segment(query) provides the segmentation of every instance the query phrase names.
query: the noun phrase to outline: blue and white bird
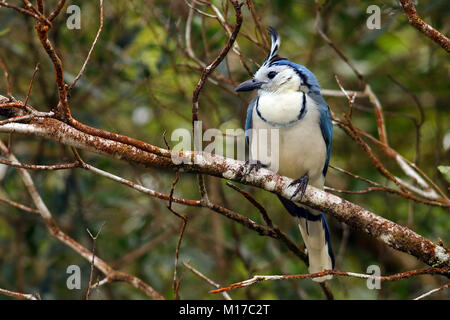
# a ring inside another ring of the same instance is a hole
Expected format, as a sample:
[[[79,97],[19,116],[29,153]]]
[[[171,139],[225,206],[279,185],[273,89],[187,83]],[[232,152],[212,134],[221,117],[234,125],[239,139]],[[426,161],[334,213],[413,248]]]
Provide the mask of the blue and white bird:
[[[253,170],[255,161],[260,166],[265,166],[271,169],[278,169],[278,173],[295,179],[290,186],[296,186],[294,196],[300,192],[304,193],[308,184],[323,189],[330,158],[332,142],[332,123],[329,107],[321,95],[321,90],[315,75],[305,67],[289,61],[279,56],[280,38],[277,32],[270,26],[269,31],[272,41],[270,53],[253,78],[240,84],[235,91],[247,91],[258,90],[258,96],[253,99],[248,107],[246,121],[246,134],[251,152],[250,157],[253,162],[249,170]],[[281,202],[290,214],[298,219],[299,228],[305,244],[309,262],[309,272],[314,273],[334,269],[334,258],[330,241],[329,229],[323,213],[303,205],[299,205],[283,197],[279,197]],[[260,157],[258,152],[252,152],[258,148],[255,136],[262,130],[267,132],[273,129],[278,129],[278,148],[266,148],[270,151],[278,149],[279,157],[277,166],[267,163],[267,157]],[[330,275],[312,279],[319,282],[331,279]]]

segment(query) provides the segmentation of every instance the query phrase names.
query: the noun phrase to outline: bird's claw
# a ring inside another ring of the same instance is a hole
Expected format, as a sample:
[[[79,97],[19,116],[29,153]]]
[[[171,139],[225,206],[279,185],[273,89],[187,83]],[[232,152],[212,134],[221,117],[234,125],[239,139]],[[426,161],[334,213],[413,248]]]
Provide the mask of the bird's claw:
[[[301,191],[300,201],[301,201],[305,193],[309,180],[309,176],[306,174],[300,178],[292,181],[289,185],[289,187],[295,185],[299,184],[298,185],[292,196],[291,195],[290,200],[291,200]]]
[[[255,172],[256,172],[261,168],[266,166],[258,160],[254,161],[247,160],[245,163],[246,166],[248,166],[248,168],[245,174],[247,175],[250,174],[255,168]]]

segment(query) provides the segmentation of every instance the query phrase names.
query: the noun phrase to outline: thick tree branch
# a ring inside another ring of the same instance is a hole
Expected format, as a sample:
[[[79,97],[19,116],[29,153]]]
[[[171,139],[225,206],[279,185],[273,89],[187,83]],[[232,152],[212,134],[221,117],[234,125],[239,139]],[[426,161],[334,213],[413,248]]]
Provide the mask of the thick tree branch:
[[[123,160],[146,167],[154,167],[185,172],[206,174],[231,180],[258,187],[287,198],[291,197],[293,190],[289,186],[292,179],[278,175],[266,169],[260,169],[258,172],[246,175],[244,162],[200,152],[173,152],[154,146],[150,149],[156,153],[149,152],[131,145],[88,134],[72,127],[56,119],[36,117],[28,123],[10,123],[0,126],[0,132],[11,133],[17,133],[36,136],[59,142],[63,144],[90,151]],[[423,237],[409,229],[379,216],[363,208],[337,196],[324,192],[309,185],[302,202],[302,203],[329,214],[353,228],[364,232],[397,250],[409,253],[428,265],[436,267],[445,267],[450,265],[449,252],[444,248]],[[177,165],[172,160],[170,155],[178,156],[183,162]],[[293,197],[293,201],[299,202],[299,197]],[[0,101],[7,98],[0,96]]]

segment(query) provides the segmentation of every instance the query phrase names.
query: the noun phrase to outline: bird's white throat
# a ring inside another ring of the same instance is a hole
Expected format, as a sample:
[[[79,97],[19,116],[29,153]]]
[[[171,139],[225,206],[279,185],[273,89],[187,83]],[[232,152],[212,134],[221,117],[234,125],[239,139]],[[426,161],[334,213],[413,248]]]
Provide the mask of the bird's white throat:
[[[262,118],[268,121],[281,124],[293,122],[298,119],[301,109],[302,109],[304,96],[308,100],[307,95],[300,91],[290,91],[277,94],[261,94],[258,103],[258,111]]]

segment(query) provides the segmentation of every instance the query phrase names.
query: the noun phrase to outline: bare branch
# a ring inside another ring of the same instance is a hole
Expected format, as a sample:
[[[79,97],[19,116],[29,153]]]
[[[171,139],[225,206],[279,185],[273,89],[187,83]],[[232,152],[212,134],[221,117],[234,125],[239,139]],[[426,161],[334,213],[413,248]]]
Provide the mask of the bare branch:
[[[100,228],[95,236],[93,236],[89,229],[86,229],[92,240],[92,256],[90,274],[89,282],[85,298],[85,300],[89,300],[90,293],[93,285],[93,280],[94,266],[95,266],[94,262],[96,255],[95,256],[96,241],[102,230],[105,223],[104,221],[100,227]]]
[[[421,19],[417,12],[412,0],[400,0],[403,10],[408,18],[408,22],[419,31],[438,44],[446,51],[450,54],[450,39],[438,31]]]
[[[53,21],[58,15],[62,9],[65,3],[65,0],[59,0],[53,11],[50,14],[48,18],[48,20]]]
[[[230,286],[210,291],[210,293],[219,293],[238,288],[246,287],[261,281],[285,280],[290,279],[311,279],[328,275],[332,275],[358,278],[365,279],[372,279],[382,281],[397,281],[419,275],[429,274],[434,275],[449,275],[450,270],[446,269],[432,268],[427,268],[425,269],[421,269],[409,271],[388,276],[380,276],[335,270],[327,270],[316,273],[292,275],[271,275],[267,276],[261,275],[257,275],[250,279],[229,285]]]
[[[80,167],[80,164],[77,162],[68,163],[64,164],[44,165],[25,164],[18,162],[11,161],[0,157],[0,163],[14,167],[19,168],[21,168],[33,170],[61,170]]]
[[[450,283],[448,283],[438,288],[432,290],[428,292],[423,294],[413,300],[420,300],[431,295],[432,294],[443,290],[450,287]]]
[[[266,209],[249,193],[241,189],[233,184],[227,181],[226,185],[237,191],[241,194],[253,205],[257,208],[266,223],[269,227],[273,227],[273,224],[270,218],[267,213]]]
[[[220,285],[215,282],[193,267],[187,263],[183,261],[183,265],[195,274],[206,281],[208,283],[214,287],[219,288],[220,288]],[[232,300],[228,293],[226,292],[222,292],[222,294],[226,300]]]
[[[16,292],[15,292],[0,288],[0,294],[3,294],[8,296],[17,298],[21,299],[30,300],[37,300],[39,299],[35,296],[31,294],[27,294]]]
[[[289,199],[292,195],[292,188],[288,188],[292,179],[278,175],[266,169],[261,169],[256,173],[244,174],[246,167],[243,162],[205,153],[186,151],[173,154],[183,163],[175,164],[170,157],[156,155],[135,147],[96,136],[91,136],[55,119],[48,118],[42,119],[36,118],[30,124],[12,123],[0,126],[0,132],[13,132],[43,137],[52,140],[68,145],[117,158],[144,166],[154,166],[165,169],[207,174],[259,187]],[[431,266],[445,266],[450,264],[449,253],[442,247],[419,235],[407,228],[394,223],[339,197],[322,191],[309,185],[305,194],[302,203],[332,215],[337,219],[380,240],[394,249],[409,253]],[[207,207],[240,222],[261,233],[279,238],[274,231],[263,227],[248,219],[244,219],[221,207],[210,203]],[[158,154],[171,155],[170,151],[153,146]],[[298,197],[293,197],[292,201],[299,202]]]
[[[207,13],[198,9],[199,8],[195,8],[195,0],[193,2],[193,4],[190,4],[188,0],[184,0],[186,4],[187,5],[193,10],[199,14],[206,17],[213,18],[217,18],[217,16],[210,14]]]
[[[10,4],[5,1],[0,1],[0,7],[5,7],[13,9],[23,14],[30,16],[43,23],[48,27],[52,27],[52,23],[47,19],[45,17],[42,13],[38,12],[30,3],[30,7],[27,9],[23,8],[13,5]]]
[[[0,196],[0,201],[8,204],[15,207],[27,212],[35,214],[39,214],[39,210],[28,207],[24,205],[8,199],[1,197]]]
[[[6,66],[3,61],[1,57],[0,58],[0,66],[2,69],[4,73],[6,82],[7,91],[7,95],[10,101],[12,98],[11,89],[10,78],[9,74],[7,70]]]
[[[70,92],[80,78],[84,73],[88,62],[98,40],[103,27],[103,0],[100,0],[100,25],[94,40],[86,58],[81,69],[78,74],[75,78],[72,83],[68,88],[69,93]]]

